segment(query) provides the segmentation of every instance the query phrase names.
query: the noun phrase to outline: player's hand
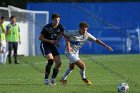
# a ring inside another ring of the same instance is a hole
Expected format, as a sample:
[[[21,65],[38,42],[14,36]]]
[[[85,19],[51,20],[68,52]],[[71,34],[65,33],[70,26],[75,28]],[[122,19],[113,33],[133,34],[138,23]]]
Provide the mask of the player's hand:
[[[19,41],[19,44],[21,44],[21,41]]]
[[[0,54],[4,52],[3,49],[0,49]]]
[[[114,50],[109,46],[107,46],[107,49],[112,52]]]
[[[72,50],[72,48],[67,46],[68,53],[69,52],[73,51]]]
[[[56,46],[60,48],[61,46],[60,44],[59,46],[59,41],[57,39],[56,41]]]
[[[3,49],[2,51],[1,49],[1,53],[4,53]]]
[[[57,45],[57,40],[49,40],[49,43]]]

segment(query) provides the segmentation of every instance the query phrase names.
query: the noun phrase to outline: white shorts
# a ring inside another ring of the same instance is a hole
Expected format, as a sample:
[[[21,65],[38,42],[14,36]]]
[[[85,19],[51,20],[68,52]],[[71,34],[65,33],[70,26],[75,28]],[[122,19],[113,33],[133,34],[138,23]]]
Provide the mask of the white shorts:
[[[4,52],[6,52],[7,48],[6,41],[2,41],[1,46],[1,50]]]
[[[74,53],[73,52],[69,52],[66,50],[65,49],[65,54],[67,58],[68,58],[70,63],[75,63],[80,59],[79,56],[79,51],[78,51]]]

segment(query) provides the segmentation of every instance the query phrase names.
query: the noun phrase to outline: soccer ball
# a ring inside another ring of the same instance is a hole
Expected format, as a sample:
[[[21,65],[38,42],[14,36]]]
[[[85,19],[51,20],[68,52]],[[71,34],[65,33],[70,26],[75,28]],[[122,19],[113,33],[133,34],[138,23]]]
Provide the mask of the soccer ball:
[[[127,92],[129,89],[129,87],[127,83],[120,83],[117,88],[118,90],[118,92]]]

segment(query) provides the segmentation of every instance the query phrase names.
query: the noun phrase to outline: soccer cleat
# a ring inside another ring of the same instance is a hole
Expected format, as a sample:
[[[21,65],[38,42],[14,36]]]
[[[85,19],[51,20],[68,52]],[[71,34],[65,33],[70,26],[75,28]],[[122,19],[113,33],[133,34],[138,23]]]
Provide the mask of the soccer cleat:
[[[45,79],[44,82],[44,84],[51,86],[53,86],[53,84],[47,79]]]
[[[61,77],[60,82],[63,84],[67,84],[67,80],[63,80]]]
[[[52,79],[52,77],[50,81],[52,85],[56,85],[55,80],[56,79]]]
[[[87,79],[82,79],[83,82],[87,85],[91,85],[92,83],[86,78]]]
[[[15,64],[19,64],[19,62],[17,61],[15,61]]]
[[[19,64],[17,61],[15,64]]]

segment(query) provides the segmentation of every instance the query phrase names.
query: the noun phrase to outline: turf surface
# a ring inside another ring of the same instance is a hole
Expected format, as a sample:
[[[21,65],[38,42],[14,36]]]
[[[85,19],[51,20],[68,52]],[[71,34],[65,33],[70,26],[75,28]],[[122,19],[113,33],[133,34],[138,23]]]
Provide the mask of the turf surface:
[[[13,64],[10,64],[0,65],[0,93],[117,93],[117,86],[120,82],[124,82],[128,83],[130,88],[129,89],[128,93],[140,93],[140,55],[81,55],[81,59],[85,62],[86,66],[86,74],[89,79],[93,84],[89,86],[85,85],[82,81],[79,73],[79,69],[77,66],[75,69],[69,76],[67,79],[68,80],[68,84],[64,86],[59,81],[60,77],[62,76],[68,65],[68,61],[66,57],[62,55],[61,57],[62,59],[62,64],[60,72],[56,80],[57,85],[52,87],[44,85],[43,82],[44,76],[44,72],[45,64],[46,64],[45,60],[42,56],[28,57],[19,57],[19,62],[21,63],[17,65]]]

